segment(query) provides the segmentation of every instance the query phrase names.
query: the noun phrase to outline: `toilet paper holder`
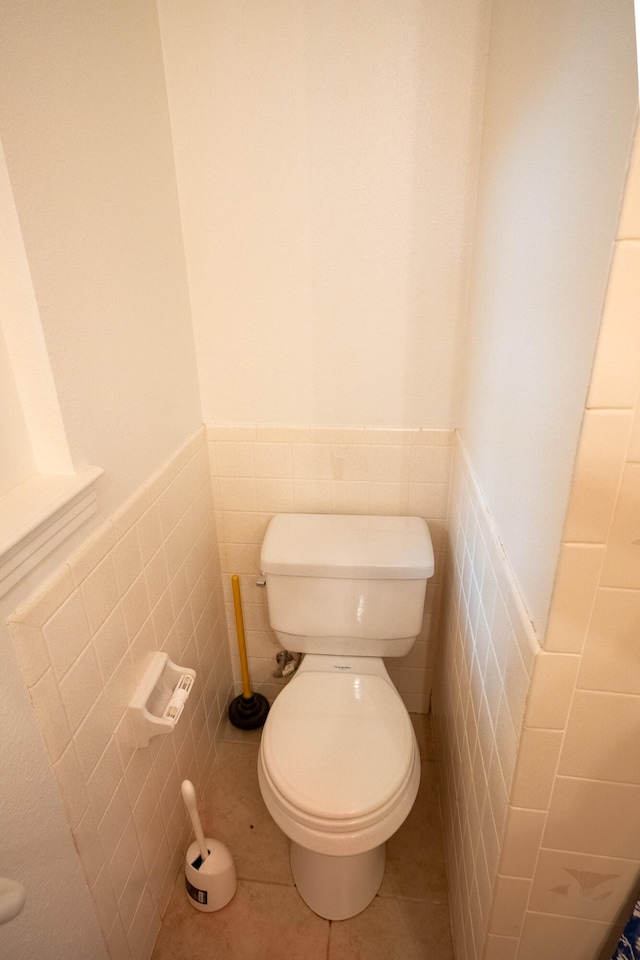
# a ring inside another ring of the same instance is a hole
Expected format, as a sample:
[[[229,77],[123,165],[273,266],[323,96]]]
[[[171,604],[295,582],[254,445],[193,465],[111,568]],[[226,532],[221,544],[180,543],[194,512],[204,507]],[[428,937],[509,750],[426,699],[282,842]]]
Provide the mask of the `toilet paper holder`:
[[[195,670],[177,665],[171,661],[166,653],[156,652],[129,704],[136,747],[146,747],[153,736],[172,732],[181,716],[186,702],[193,686],[196,675]]]

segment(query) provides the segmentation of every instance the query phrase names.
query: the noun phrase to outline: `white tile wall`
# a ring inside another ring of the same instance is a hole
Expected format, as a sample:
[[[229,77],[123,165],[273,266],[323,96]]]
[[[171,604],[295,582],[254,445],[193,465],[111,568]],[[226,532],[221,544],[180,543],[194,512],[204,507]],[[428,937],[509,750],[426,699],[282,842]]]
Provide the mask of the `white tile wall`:
[[[144,960],[149,957],[182,859],[189,831],[179,786],[186,776],[201,790],[207,783],[233,688],[212,501],[207,447],[203,428],[107,523],[68,562],[39,594],[12,614],[10,628],[40,726],[55,771],[74,838],[112,960]],[[174,662],[196,669],[196,684],[174,734],[153,738],[147,748],[134,749],[127,705],[154,651],[166,651]]]
[[[515,808],[509,801],[516,786],[539,776],[539,770],[531,771],[522,768],[521,749],[526,701],[540,647],[523,609],[512,575],[463,448],[458,439],[451,484],[450,553],[447,564],[441,652],[433,704],[441,783],[454,939],[457,958],[481,959],[484,949],[492,960],[515,956],[522,919],[528,898],[544,819],[534,807]]]
[[[255,585],[260,573],[260,548],[270,517],[277,512],[345,513],[423,516],[428,521],[434,545],[436,564],[434,577],[429,581],[423,630],[411,652],[399,661],[387,661],[387,668],[410,711],[428,713],[432,685],[436,635],[442,585],[449,479],[453,433],[445,430],[297,427],[220,425],[207,427],[225,593],[229,636],[237,694],[241,692],[237,637],[230,583],[231,574],[239,574],[250,674],[254,689],[273,700],[283,682],[273,679],[279,645],[268,624],[265,591]]]

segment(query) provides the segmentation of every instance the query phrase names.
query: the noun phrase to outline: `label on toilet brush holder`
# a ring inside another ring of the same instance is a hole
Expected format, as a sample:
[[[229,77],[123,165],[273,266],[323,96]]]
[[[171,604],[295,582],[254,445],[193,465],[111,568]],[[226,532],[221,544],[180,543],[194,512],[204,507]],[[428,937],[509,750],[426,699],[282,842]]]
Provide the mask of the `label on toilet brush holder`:
[[[208,900],[207,898],[207,890],[202,890],[196,887],[185,877],[186,890],[189,896],[196,902],[202,905],[207,905]]]

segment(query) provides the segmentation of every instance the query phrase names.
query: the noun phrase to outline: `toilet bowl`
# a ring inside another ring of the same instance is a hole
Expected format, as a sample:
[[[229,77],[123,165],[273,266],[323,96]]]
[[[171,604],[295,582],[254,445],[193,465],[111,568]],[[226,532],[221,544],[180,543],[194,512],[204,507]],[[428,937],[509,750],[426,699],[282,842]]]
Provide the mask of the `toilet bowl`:
[[[380,659],[337,657],[307,654],[297,674],[274,702],[261,741],[257,772],[262,796],[273,819],[291,840],[290,857],[294,881],[302,898],[318,915],[335,920],[345,919],[365,909],[375,895],[383,878],[386,840],[396,832],[412,808],[420,782],[420,756],[410,718]]]
[[[322,515],[278,515],[271,520],[263,545],[260,563],[266,583],[270,622],[285,648],[305,653],[301,666],[273,703],[264,726],[258,758],[259,785],[266,806],[277,825],[290,838],[290,861],[296,889],[314,912],[327,919],[344,920],[364,910],[376,894],[384,875],[386,841],[401,826],[413,806],[420,782],[420,754],[408,712],[386,669],[381,656],[401,656],[409,650],[421,627],[427,578],[433,574],[433,553],[427,524],[418,518],[358,517]]]

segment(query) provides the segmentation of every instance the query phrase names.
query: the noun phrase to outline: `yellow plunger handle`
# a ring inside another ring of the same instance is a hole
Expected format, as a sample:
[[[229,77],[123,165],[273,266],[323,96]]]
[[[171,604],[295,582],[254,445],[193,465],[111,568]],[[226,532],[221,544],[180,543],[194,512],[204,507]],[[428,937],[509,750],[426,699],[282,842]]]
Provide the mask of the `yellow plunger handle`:
[[[231,576],[232,586],[239,652],[243,691],[243,696],[246,700],[252,696],[252,691],[249,677],[242,610],[240,591],[239,578],[236,574]]]

